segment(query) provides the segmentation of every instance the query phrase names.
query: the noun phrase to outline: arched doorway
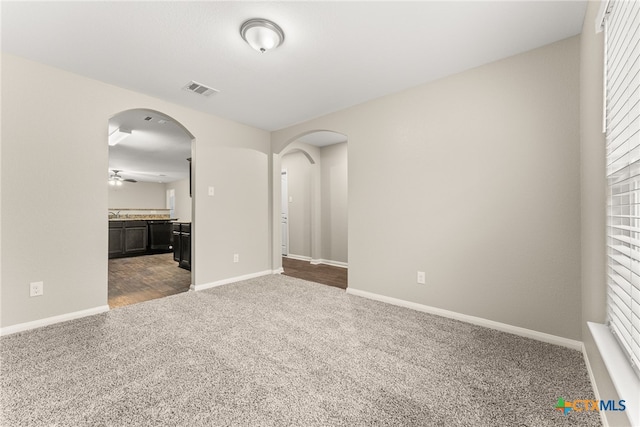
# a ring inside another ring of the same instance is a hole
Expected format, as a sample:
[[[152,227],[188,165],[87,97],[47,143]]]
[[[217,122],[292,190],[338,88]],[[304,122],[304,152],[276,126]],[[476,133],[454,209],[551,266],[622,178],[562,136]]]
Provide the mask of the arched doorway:
[[[108,120],[109,141],[108,199],[109,215],[109,277],[108,284],[109,306],[114,308],[187,291],[192,283],[191,262],[191,243],[193,200],[191,193],[191,168],[193,135],[172,117],[158,111],[146,109],[133,109],[120,112]]]
[[[279,246],[274,241],[274,249],[282,248],[283,259],[273,261],[280,267],[286,265],[298,271],[306,270],[310,277],[300,277],[339,287],[346,288],[346,270],[348,262],[347,216],[348,212],[347,199],[347,136],[336,132],[321,130],[304,133],[290,140],[278,153],[274,153],[274,172],[282,177],[286,173],[287,179],[274,180],[274,206],[281,206],[281,211],[273,214],[283,218],[277,225],[274,221],[274,239],[279,238]],[[339,268],[340,272],[332,272],[330,268]],[[300,262],[306,262],[313,267],[306,266]],[[323,267],[327,267],[327,271],[319,272]],[[319,273],[319,277],[314,277],[314,273]],[[289,244],[284,240],[288,238]]]

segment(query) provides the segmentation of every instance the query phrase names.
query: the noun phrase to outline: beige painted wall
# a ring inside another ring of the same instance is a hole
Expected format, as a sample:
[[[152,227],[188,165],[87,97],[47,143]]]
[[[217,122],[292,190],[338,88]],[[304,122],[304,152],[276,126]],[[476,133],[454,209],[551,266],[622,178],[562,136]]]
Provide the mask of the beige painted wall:
[[[109,209],[125,208],[136,209],[161,209],[165,208],[165,201],[166,197],[165,184],[144,182],[131,183],[129,182],[123,182],[121,186],[113,186],[107,185],[108,191],[108,205]]]
[[[192,214],[192,199],[189,195],[189,179],[177,181],[165,184],[166,190],[175,189],[175,211],[174,215],[177,220],[184,222],[191,222]],[[166,196],[166,191],[165,192],[165,198]]]
[[[322,229],[321,238],[321,259],[344,263],[348,263],[348,199],[347,142],[324,147],[320,150],[321,190],[321,225]]]
[[[127,109],[146,108],[163,112],[182,124],[195,136],[194,181],[195,186],[193,283],[200,285],[246,274],[271,270],[269,179],[270,136],[268,132],[230,121],[9,55],[2,54],[2,78],[1,241],[1,312],[0,323],[2,327],[107,305],[107,239],[106,216],[108,205],[108,191],[105,182],[108,164],[107,124],[110,117]],[[29,298],[29,282],[44,280],[44,296]],[[215,197],[207,196],[207,186],[215,186]],[[233,253],[241,253],[241,262],[233,263]],[[34,117],[38,118],[38,126],[33,125]]]
[[[349,205],[349,287],[466,314],[572,339],[581,340],[579,106],[579,37],[574,37],[538,49],[272,133],[272,151],[277,153],[296,136],[312,130],[332,130],[348,135]],[[416,285],[416,270],[426,271],[427,286]]]
[[[580,76],[581,114],[580,118],[581,144],[581,228],[582,288],[581,292],[582,316],[582,337],[587,355],[601,398],[619,400],[617,393],[587,326],[587,322],[605,323],[606,315],[606,243],[605,230],[606,218],[605,137],[602,131],[603,103],[603,65],[604,33],[595,34],[595,21],[600,2],[589,2],[581,37],[581,72]],[[625,414],[608,410],[605,414],[610,426],[630,426],[629,421]]]

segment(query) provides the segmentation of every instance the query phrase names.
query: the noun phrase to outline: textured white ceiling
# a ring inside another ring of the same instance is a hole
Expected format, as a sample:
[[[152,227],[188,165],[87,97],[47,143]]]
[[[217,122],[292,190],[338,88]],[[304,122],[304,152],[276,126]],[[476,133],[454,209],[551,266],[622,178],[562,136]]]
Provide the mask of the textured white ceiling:
[[[328,131],[317,131],[298,138],[298,140],[302,142],[320,147],[322,147],[343,142],[347,142],[347,137],[344,135],[336,132]]]
[[[179,125],[163,114],[149,110],[137,109],[123,112],[116,115],[109,122],[109,134],[120,127],[131,131],[131,135],[116,145],[109,147],[109,170],[119,170],[122,177],[126,179],[131,178],[138,181],[164,183],[180,180],[188,178],[189,164],[186,159],[191,158],[191,136]]]
[[[206,2],[2,2],[2,50],[7,52],[267,130],[275,130],[366,101],[544,45],[580,33],[586,7],[585,1],[514,1],[377,2]],[[286,35],[285,43],[276,50],[261,55],[246,45],[238,33],[242,21],[255,17],[271,19],[282,27]],[[216,88],[220,93],[207,98],[181,90],[191,80]]]

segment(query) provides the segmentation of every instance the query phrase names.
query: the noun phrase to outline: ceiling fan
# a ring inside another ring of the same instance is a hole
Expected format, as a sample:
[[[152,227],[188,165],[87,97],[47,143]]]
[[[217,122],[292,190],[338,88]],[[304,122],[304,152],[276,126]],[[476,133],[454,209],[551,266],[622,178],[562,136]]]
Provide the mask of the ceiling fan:
[[[108,181],[110,185],[118,185],[118,186],[122,185],[122,182],[130,182],[135,183],[138,181],[134,179],[127,179],[123,178],[119,173],[122,171],[120,170],[113,169]]]

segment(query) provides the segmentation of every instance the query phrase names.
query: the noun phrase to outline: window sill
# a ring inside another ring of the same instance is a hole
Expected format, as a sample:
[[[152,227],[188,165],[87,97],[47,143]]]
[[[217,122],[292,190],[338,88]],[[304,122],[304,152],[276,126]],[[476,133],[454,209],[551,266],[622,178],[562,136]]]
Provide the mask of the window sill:
[[[625,401],[626,409],[625,413],[633,426],[640,426],[640,380],[633,369],[624,352],[610,330],[606,325],[591,322],[587,322],[588,326],[618,394],[620,399]]]

